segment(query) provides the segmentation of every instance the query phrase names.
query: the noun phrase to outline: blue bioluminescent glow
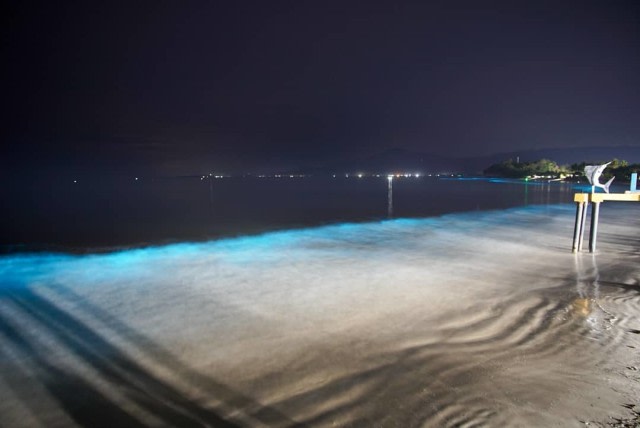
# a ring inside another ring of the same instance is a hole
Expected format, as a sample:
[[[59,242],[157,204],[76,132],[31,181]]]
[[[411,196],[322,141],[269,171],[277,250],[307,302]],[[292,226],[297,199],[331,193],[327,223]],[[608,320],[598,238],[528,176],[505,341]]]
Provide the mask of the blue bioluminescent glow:
[[[332,254],[344,256],[388,257],[389,252],[401,255],[408,247],[429,254],[441,252],[438,248],[431,248],[434,234],[448,234],[453,239],[467,240],[472,232],[499,223],[503,216],[518,212],[520,216],[551,211],[558,212],[567,208],[563,206],[555,207],[532,207],[507,210],[445,215],[440,217],[421,219],[399,219],[368,223],[348,223],[312,228],[280,231],[251,236],[197,243],[181,243],[155,247],[136,248],[103,254],[75,255],[59,254],[29,254],[7,255],[0,257],[0,273],[4,285],[36,285],[42,282],[73,277],[75,281],[82,282],[89,286],[93,283],[113,279],[146,275],[151,276],[169,266],[178,266],[198,261],[211,264],[212,269],[218,263],[246,264],[246,268],[279,260],[298,260],[323,254]],[[389,188],[389,210],[392,211],[391,178]]]

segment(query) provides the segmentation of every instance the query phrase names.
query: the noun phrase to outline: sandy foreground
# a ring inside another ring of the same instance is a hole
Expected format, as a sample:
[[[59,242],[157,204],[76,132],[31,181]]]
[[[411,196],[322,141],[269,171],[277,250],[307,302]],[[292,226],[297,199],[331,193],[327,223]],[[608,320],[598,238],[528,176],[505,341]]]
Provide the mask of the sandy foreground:
[[[360,426],[364,427],[465,426],[605,426],[618,418],[633,420],[640,404],[640,218],[635,204],[603,204],[597,254],[571,254],[574,208],[570,205],[451,215],[438,218],[324,227],[204,243],[175,245],[88,256],[28,255],[0,257],[0,425],[10,427],[127,426]]]

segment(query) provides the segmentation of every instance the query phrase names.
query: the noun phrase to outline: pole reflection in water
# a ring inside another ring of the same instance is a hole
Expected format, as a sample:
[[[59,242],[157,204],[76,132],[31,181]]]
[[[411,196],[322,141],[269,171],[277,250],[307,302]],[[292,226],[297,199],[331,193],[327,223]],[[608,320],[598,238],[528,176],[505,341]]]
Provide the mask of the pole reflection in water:
[[[599,280],[600,276],[595,255],[591,256],[591,267],[585,267],[583,263],[583,256],[577,253],[574,259],[576,276],[576,289],[578,293],[578,297],[572,302],[572,312],[577,315],[588,317],[592,311],[592,303],[597,302],[600,292],[600,287]]]
[[[387,212],[388,218],[392,218],[393,216],[393,188],[392,186],[393,178],[392,174],[387,177],[388,181],[388,197]]]
[[[211,214],[213,215],[215,213],[214,206],[213,187],[213,181],[210,176],[209,179],[209,198]]]

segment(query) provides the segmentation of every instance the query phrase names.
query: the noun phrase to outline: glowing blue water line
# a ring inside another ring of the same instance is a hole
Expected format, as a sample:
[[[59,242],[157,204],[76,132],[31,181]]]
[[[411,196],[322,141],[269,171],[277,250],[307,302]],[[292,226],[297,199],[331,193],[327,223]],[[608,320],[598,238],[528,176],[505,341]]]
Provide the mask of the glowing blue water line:
[[[96,275],[117,276],[120,272],[144,274],[148,266],[159,265],[168,261],[185,263],[197,256],[223,257],[226,262],[249,263],[259,254],[262,260],[269,260],[269,254],[276,254],[283,251],[290,251],[292,259],[296,257],[296,249],[337,252],[344,251],[349,252],[353,246],[370,247],[380,246],[386,251],[402,251],[410,240],[402,238],[445,230],[464,229],[464,233],[473,233],[474,229],[482,229],[503,224],[507,216],[513,222],[512,213],[521,215],[547,213],[551,210],[560,213],[572,213],[572,204],[560,204],[555,206],[531,206],[489,211],[447,214],[439,217],[415,219],[406,218],[364,223],[346,223],[317,227],[270,232],[258,235],[195,243],[189,242],[122,250],[109,253],[78,255],[47,253],[5,255],[0,257],[0,277],[3,288],[37,282],[39,278],[55,276],[70,269],[86,270],[88,282],[96,280]]]

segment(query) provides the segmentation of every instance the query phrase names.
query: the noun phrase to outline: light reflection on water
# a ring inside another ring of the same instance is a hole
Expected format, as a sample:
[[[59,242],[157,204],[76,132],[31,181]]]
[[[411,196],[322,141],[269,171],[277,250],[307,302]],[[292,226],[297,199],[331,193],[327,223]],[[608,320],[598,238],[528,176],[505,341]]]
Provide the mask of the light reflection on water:
[[[387,205],[387,217],[392,219],[393,215],[393,175],[392,177],[391,175],[387,177],[388,181],[388,186]]]

